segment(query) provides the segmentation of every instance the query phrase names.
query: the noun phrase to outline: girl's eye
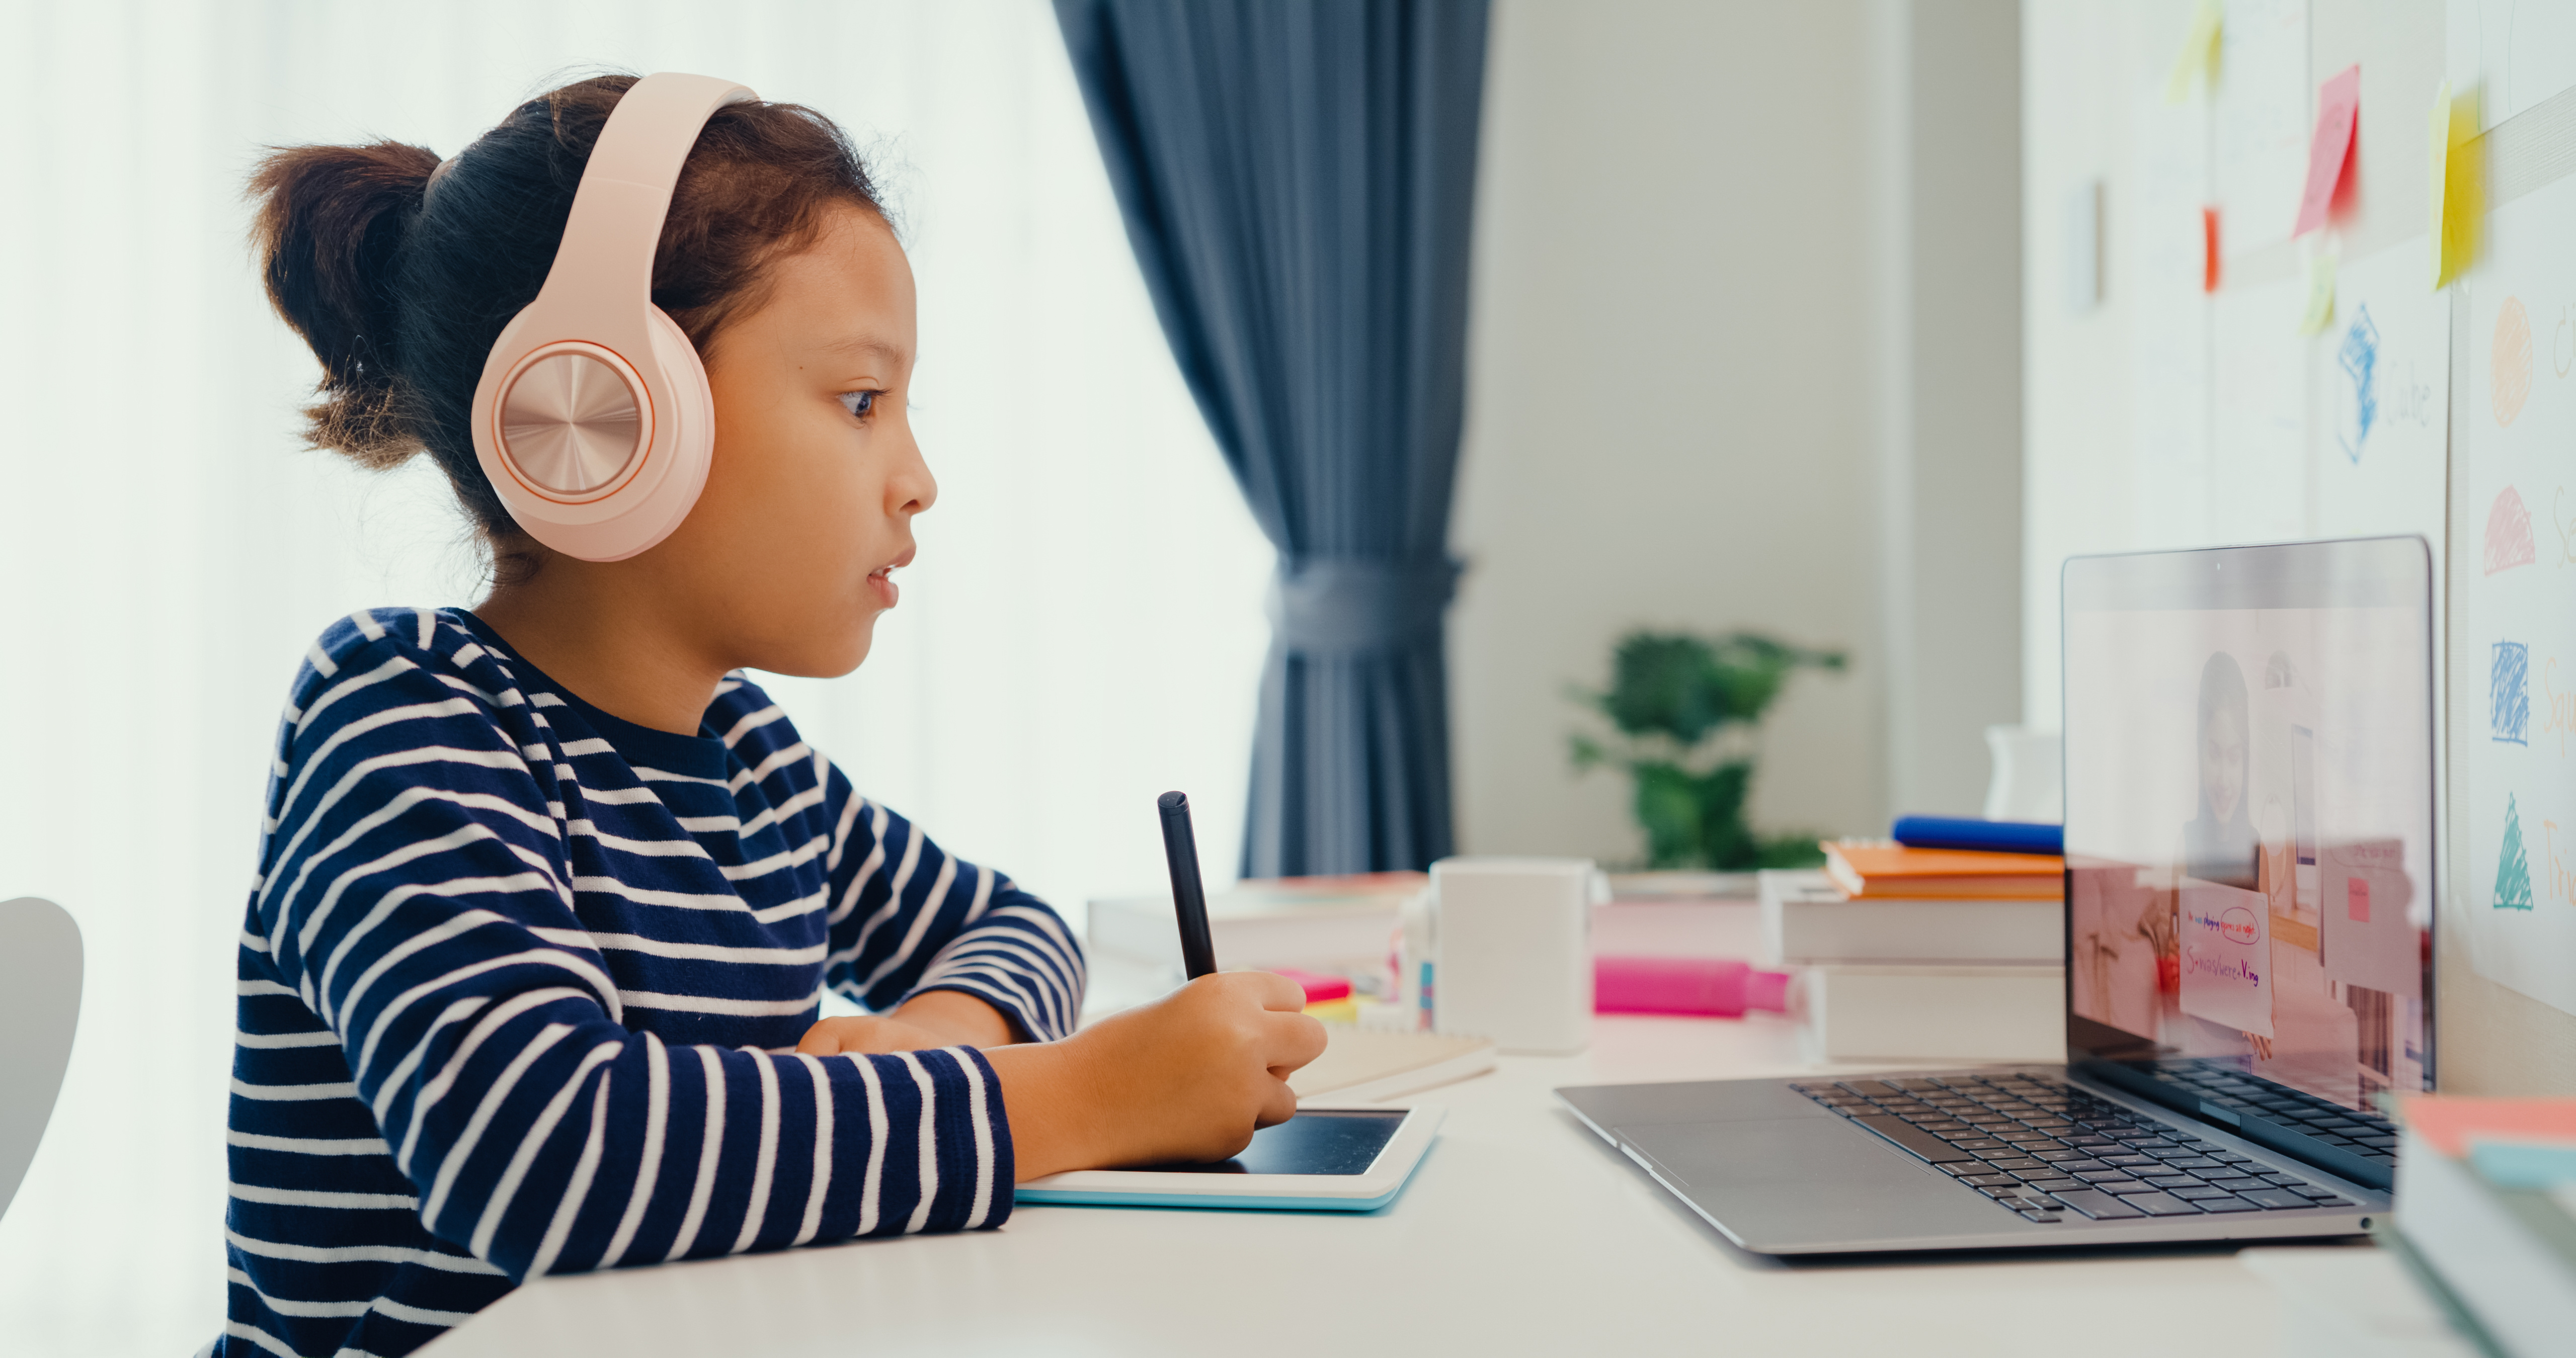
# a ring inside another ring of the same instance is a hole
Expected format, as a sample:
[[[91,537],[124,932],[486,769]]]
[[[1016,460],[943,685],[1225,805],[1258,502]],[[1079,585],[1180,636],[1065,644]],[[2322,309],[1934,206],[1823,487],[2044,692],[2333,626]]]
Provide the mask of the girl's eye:
[[[848,413],[854,417],[865,417],[873,408],[875,398],[879,393],[872,391],[843,392],[838,398]]]

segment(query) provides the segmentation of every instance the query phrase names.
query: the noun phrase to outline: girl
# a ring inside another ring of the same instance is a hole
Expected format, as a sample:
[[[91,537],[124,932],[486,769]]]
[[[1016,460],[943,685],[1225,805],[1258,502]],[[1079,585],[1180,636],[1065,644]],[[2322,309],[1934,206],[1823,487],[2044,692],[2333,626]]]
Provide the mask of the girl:
[[[839,676],[861,663],[936,490],[905,421],[915,337],[913,279],[860,161],[830,121],[798,106],[752,102],[720,109],[695,140],[658,241],[651,295],[703,357],[714,402],[714,456],[701,497],[665,542],[605,564],[550,552],[517,528],[476,462],[467,415],[488,351],[547,276],[590,149],[632,77],[577,82],[527,103],[451,161],[397,143],[279,150],[254,177],[255,242],[272,301],[323,364],[311,440],[379,468],[427,451],[490,546],[496,583],[474,610],[382,609],[334,623],[309,651],[284,716],[241,949],[231,1136],[229,1352],[404,1354],[532,1276],[882,1234],[1000,1226],[1017,1181],[1078,1167],[1226,1157],[1294,1108],[1283,1078],[1323,1047],[1294,983],[1253,973],[1215,976],[1072,1036],[1083,958],[1055,913],[996,872],[951,858],[898,815],[859,796],[740,670]],[[875,1013],[815,1022],[825,984]]]

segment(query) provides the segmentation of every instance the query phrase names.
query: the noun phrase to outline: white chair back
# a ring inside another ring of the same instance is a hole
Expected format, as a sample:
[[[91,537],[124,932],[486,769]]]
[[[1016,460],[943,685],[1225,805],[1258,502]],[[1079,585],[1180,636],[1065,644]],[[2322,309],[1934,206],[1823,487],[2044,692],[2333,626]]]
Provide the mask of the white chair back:
[[[83,975],[83,949],[78,925],[59,905],[29,896],[0,903],[0,1215],[5,1215],[45,1133],[69,1059],[79,1012]]]

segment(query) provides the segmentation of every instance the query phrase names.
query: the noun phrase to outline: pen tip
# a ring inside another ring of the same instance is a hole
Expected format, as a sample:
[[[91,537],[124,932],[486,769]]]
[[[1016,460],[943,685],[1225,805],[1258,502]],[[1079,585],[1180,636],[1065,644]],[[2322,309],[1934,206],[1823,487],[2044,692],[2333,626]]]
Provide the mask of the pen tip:
[[[1186,809],[1187,799],[1183,792],[1175,790],[1162,793],[1158,799],[1158,808],[1165,812]]]

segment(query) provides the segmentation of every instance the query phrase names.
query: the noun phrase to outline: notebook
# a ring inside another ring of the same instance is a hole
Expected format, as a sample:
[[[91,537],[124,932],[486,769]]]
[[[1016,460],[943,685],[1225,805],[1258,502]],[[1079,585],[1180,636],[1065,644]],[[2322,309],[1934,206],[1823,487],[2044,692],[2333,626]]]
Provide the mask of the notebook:
[[[2061,899],[2064,862],[2062,858],[2031,854],[1915,849],[1889,844],[1826,841],[1822,846],[1827,856],[1825,872],[1848,895],[1855,898],[1897,898]]]
[[[1289,1083],[1302,1105],[1320,1102],[1339,1104],[1375,1102],[1449,1084],[1496,1068],[1495,1045],[1487,1038],[1423,1033],[1369,1031],[1328,1024],[1329,1043],[1325,1053],[1290,1077]]]

